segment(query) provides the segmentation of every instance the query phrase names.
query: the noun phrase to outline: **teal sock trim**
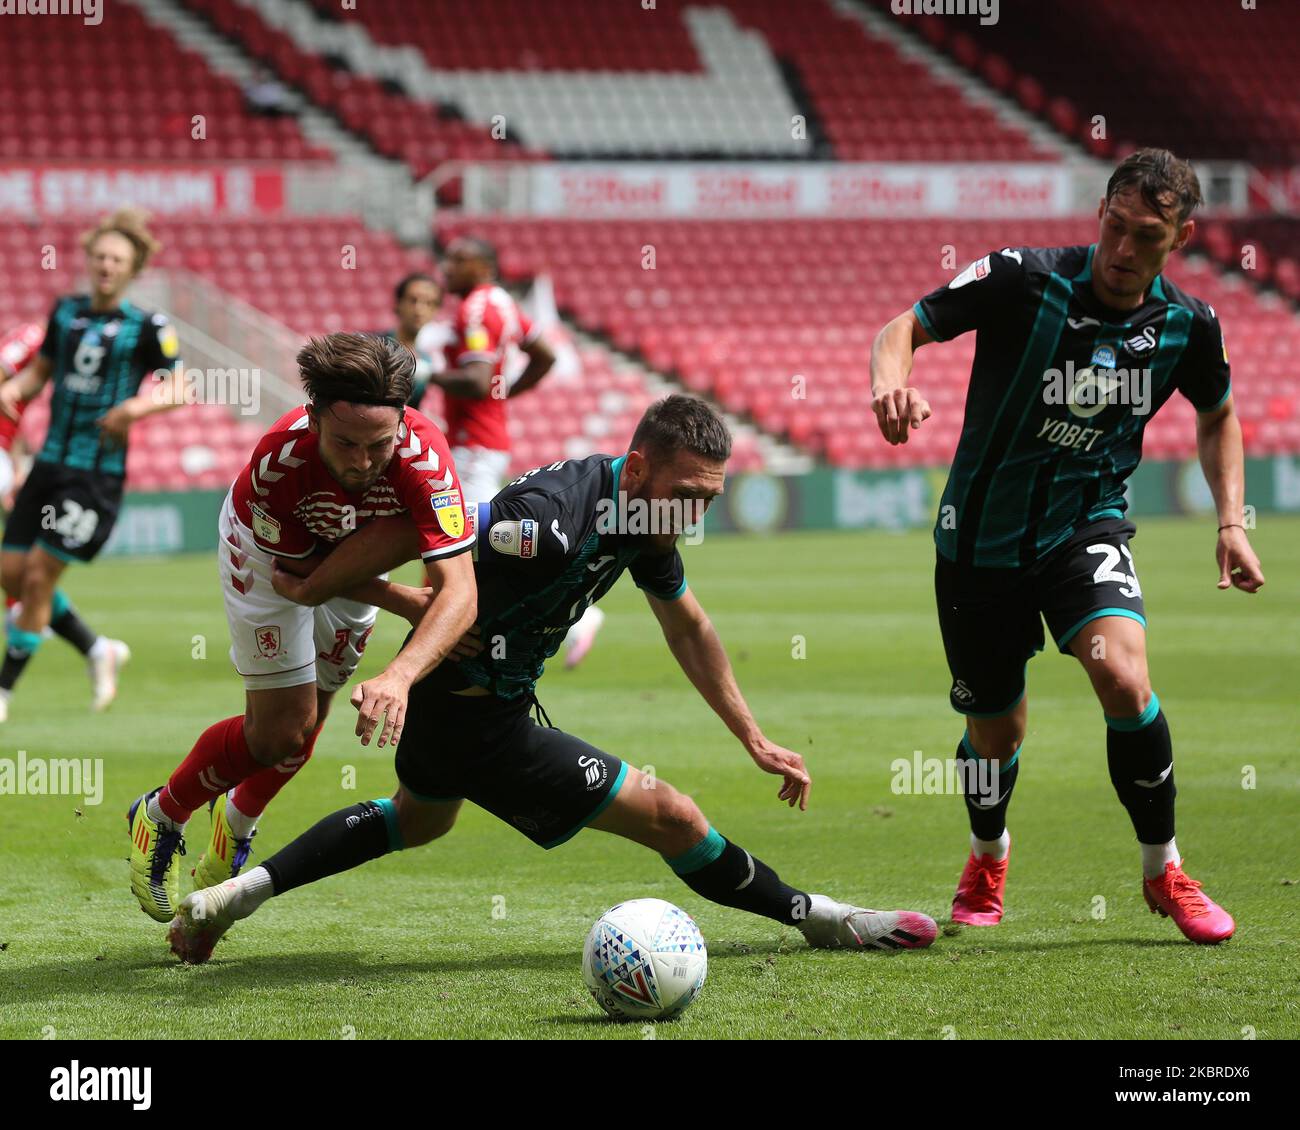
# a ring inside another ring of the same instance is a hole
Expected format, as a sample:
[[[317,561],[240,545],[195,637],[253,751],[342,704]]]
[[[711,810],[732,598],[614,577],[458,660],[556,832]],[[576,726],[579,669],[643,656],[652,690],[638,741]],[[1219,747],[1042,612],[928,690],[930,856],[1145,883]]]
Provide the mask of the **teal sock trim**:
[[[398,818],[395,807],[391,798],[380,798],[372,802],[379,807],[383,814],[388,835],[389,851],[398,851],[403,850],[404,846]]]
[[[664,857],[667,863],[676,874],[683,875],[698,871],[717,859],[725,849],[726,841],[711,825],[705,838],[688,851],[676,857]]]
[[[976,760],[980,760],[980,755],[976,752],[969,738],[969,731],[963,735],[961,744],[968,757]],[[1023,744],[1023,740],[1013,753],[1012,757],[1001,764],[1000,768],[1004,770],[1008,769],[1018,761]]]
[[[42,642],[42,638],[40,634],[25,631],[13,625],[8,631],[7,638],[9,647],[17,651],[25,652],[29,655],[34,654]]]
[[[51,618],[56,619],[63,615],[71,606],[71,603],[64,592],[60,589],[56,588],[53,594],[51,608]]]
[[[1141,730],[1152,723],[1161,709],[1158,696],[1153,692],[1147,707],[1137,717],[1123,718],[1116,718],[1108,715],[1104,715],[1107,726],[1120,732],[1131,732]]]

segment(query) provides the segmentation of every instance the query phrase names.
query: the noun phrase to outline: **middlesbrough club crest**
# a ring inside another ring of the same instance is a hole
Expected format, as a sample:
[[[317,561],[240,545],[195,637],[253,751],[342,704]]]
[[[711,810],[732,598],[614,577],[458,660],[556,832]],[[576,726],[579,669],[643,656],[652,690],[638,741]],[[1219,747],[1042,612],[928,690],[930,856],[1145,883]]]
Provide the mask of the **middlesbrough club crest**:
[[[278,657],[281,651],[281,631],[279,625],[267,625],[255,628],[255,634],[258,651],[262,657],[270,659]]]

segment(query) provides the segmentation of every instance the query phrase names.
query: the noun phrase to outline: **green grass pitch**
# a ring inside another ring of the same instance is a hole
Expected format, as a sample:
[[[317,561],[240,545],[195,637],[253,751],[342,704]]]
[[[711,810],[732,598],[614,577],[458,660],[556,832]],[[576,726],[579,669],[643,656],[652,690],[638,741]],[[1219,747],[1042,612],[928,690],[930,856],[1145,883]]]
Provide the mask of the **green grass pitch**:
[[[0,757],[92,756],[105,762],[104,802],[92,807],[77,797],[0,796],[0,1036],[11,1038],[213,1037],[906,1038],[1294,1038],[1299,1035],[1300,745],[1297,741],[1300,520],[1264,515],[1253,537],[1271,582],[1258,597],[1216,591],[1211,521],[1145,520],[1133,547],[1149,610],[1151,671],[1175,737],[1179,842],[1191,874],[1238,919],[1237,937],[1219,948],[1194,947],[1143,904],[1134,834],[1106,776],[1102,715],[1077,664],[1048,650],[1029,666],[1030,729],[1010,824],[1015,841],[1004,924],[994,929],[947,929],[929,952],[892,955],[810,952],[795,931],[700,900],[646,849],[592,831],[549,853],[472,807],[447,838],[275,900],[229,935],[207,967],[182,968],[167,954],[163,928],[139,912],[126,884],[126,806],[140,791],[160,783],[205,725],[241,710],[242,690],[227,661],[227,635],[212,560],[110,561],[72,571],[66,588],[92,625],[130,641],[136,655],[111,713],[92,717],[82,662],[62,641],[48,640],[17,690]],[[710,538],[684,552],[689,578],[727,644],[748,699],[770,737],[805,753],[815,779],[811,808],[801,815],[776,802],[777,780],[760,773],[677,671],[640,596],[626,579],[604,604],[610,615],[594,653],[579,672],[551,671],[538,690],[553,721],[691,793],[717,828],[775,867],[791,884],[872,906],[920,908],[944,922],[968,841],[959,797],[892,793],[894,758],[951,756],[962,728],[946,702],[947,676],[933,610],[931,538],[919,532]],[[591,922],[615,901],[662,896],[694,914],[709,945],[709,976],[698,1001],[679,1021],[649,1029],[606,1022],[580,983],[580,944]],[[393,790],[392,754],[357,744],[346,701],[338,702],[311,763],[268,812],[254,847],[263,858],[325,813]],[[373,674],[402,638],[401,625],[383,618],[362,669]],[[190,866],[206,842],[207,815],[191,823]]]

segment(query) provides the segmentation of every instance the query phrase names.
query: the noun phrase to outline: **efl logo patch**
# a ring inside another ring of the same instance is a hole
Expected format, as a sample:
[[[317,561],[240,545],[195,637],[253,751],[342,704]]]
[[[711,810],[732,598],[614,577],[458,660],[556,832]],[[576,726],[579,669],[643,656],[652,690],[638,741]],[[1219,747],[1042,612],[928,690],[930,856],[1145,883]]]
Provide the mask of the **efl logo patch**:
[[[277,658],[281,652],[281,631],[279,625],[266,625],[255,628],[255,635],[258,651],[262,657],[270,659]]]
[[[481,327],[476,327],[467,331],[465,338],[466,349],[471,352],[486,352],[489,345],[489,338],[485,329]]]
[[[281,537],[281,527],[280,523],[255,504],[250,503],[253,531],[258,538],[269,544],[279,544]]]
[[[430,501],[440,527],[449,537],[456,538],[463,536],[465,529],[465,516],[459,491],[453,489],[432,494]]]

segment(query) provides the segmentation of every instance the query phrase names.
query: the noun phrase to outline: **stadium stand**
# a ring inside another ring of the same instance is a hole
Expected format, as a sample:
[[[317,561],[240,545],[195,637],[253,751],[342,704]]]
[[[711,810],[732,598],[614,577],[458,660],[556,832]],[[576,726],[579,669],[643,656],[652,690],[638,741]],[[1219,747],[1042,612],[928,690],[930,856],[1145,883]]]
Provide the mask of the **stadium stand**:
[[[229,161],[257,159],[318,160],[332,155],[308,142],[293,117],[268,118],[249,113],[238,85],[214,72],[203,57],[183,48],[129,5],[118,6],[92,37],[68,36],[57,19],[7,19],[0,56],[0,161],[74,159],[81,162],[119,160]],[[205,118],[205,138],[194,139],[194,114]]]
[[[947,464],[957,441],[974,341],[970,336],[926,350],[918,363],[918,377],[936,415],[905,447],[882,445],[870,424],[867,360],[872,338],[883,323],[952,275],[939,267],[941,247],[955,245],[957,266],[1008,243],[1030,246],[1091,242],[1096,223],[1086,220],[1007,222],[904,221],[600,222],[491,219],[448,220],[439,231],[444,241],[467,229],[485,233],[504,249],[503,264],[520,277],[544,265],[554,274],[557,303],[581,324],[745,417],[840,467]],[[1300,323],[1290,310],[1227,278],[1202,261],[1177,260],[1169,276],[1215,306],[1223,320],[1238,381],[1236,401],[1255,454],[1270,454],[1300,445],[1300,401],[1287,368],[1300,354]],[[1146,453],[1154,457],[1186,457],[1194,452],[1193,411],[1177,396],[1146,430]],[[638,249],[647,242],[656,245],[656,271],[642,270]],[[918,254],[918,248],[932,249],[933,259]]]

